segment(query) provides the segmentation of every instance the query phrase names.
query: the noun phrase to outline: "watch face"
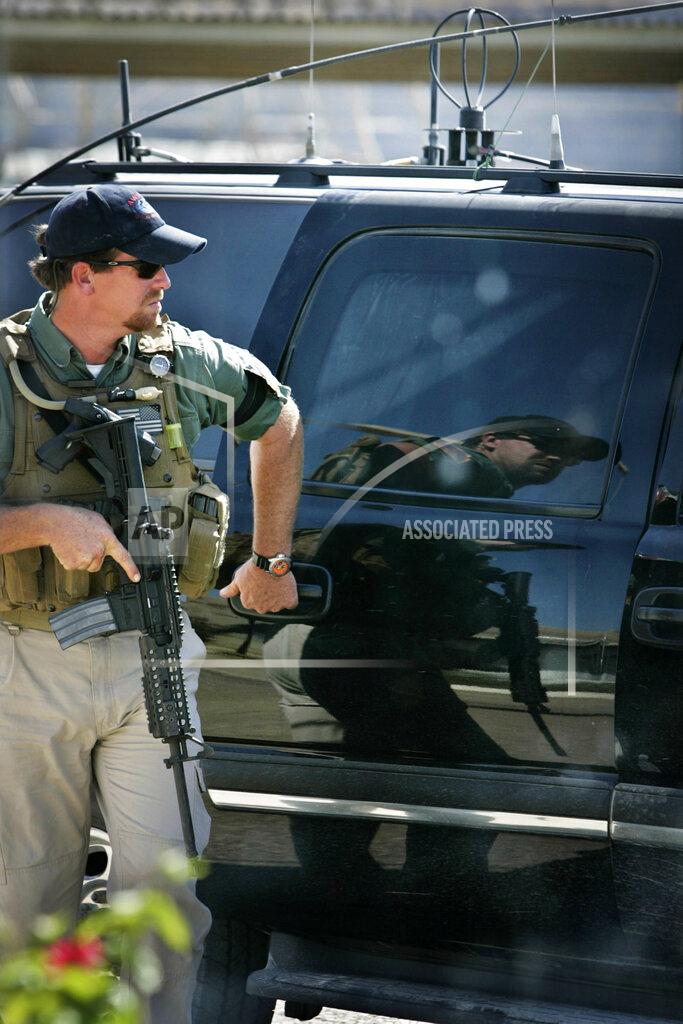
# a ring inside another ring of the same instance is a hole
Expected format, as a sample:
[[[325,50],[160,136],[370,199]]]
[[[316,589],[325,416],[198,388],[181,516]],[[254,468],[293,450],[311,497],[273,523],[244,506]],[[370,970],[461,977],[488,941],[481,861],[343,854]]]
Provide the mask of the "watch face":
[[[270,568],[271,573],[276,576],[282,576],[288,573],[290,569],[290,561],[286,558],[276,558],[271,561]]]
[[[162,353],[158,353],[153,355],[149,362],[150,371],[157,377],[163,377],[171,370],[171,363],[168,357]]]

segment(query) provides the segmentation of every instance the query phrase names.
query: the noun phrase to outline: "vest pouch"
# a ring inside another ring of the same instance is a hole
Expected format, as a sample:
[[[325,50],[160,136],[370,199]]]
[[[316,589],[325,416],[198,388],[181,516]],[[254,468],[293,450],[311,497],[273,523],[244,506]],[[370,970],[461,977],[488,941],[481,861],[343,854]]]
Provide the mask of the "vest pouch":
[[[111,557],[106,557],[102,567],[95,579],[90,579],[90,596],[98,596],[115,590],[121,585],[122,579],[122,574],[117,564]]]
[[[1,596],[11,607],[32,607],[36,605],[40,598],[42,561],[40,548],[35,547],[2,555],[3,581]]]
[[[189,528],[186,557],[179,569],[178,579],[181,592],[192,598],[199,597],[214,586],[225,554],[225,545],[229,519],[229,499],[213,482],[207,481],[202,483],[191,492],[188,503]]]
[[[171,531],[168,542],[175,566],[179,566],[187,557],[190,514],[188,504],[190,491],[188,487],[174,486],[165,488],[152,486],[147,488],[146,497],[155,519],[163,527]],[[139,549],[137,527],[139,512],[138,504],[142,495],[135,496],[131,490],[133,507],[129,507],[128,535],[127,546],[134,560],[138,557],[143,557]]]
[[[44,578],[44,600],[47,607],[61,607],[70,605],[86,599],[90,595],[91,574],[84,570],[65,570],[50,548],[45,548],[43,552]]]

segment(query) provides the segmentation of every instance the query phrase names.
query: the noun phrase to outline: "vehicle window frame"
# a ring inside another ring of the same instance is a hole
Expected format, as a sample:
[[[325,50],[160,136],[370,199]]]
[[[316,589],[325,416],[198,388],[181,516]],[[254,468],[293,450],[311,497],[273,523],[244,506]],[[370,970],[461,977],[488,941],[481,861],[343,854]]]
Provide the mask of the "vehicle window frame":
[[[580,503],[531,501],[527,499],[492,498],[384,488],[370,489],[364,486],[310,480],[304,475],[301,494],[369,501],[378,505],[391,505],[472,509],[472,508],[587,518],[597,518],[602,511],[610,486],[625,407],[661,267],[660,248],[648,239],[615,236],[512,229],[471,228],[422,226],[369,228],[342,239],[329,253],[314,277],[294,322],[278,368],[280,379],[286,383],[297,343],[298,331],[332,262],[350,247],[370,237],[385,236],[429,236],[504,240],[578,246],[636,252],[649,256],[652,262],[652,269],[625,370],[609,443],[609,470],[605,472],[601,494],[596,502]]]
[[[680,453],[683,439],[683,343],[673,381],[656,460],[649,506],[648,522],[651,526],[664,525],[675,527],[683,527],[683,457]],[[660,485],[674,484],[671,494],[676,499],[676,507],[671,517],[666,516],[666,521],[658,523],[656,512],[656,498]]]

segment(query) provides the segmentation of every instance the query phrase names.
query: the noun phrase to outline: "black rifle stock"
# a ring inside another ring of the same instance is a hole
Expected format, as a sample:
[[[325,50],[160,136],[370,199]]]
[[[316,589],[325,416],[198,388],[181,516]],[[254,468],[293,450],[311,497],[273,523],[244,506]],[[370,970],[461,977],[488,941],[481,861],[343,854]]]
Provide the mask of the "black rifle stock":
[[[169,544],[171,532],[158,523],[148,500],[134,414],[122,417],[88,402],[87,422],[99,421],[102,411],[106,414],[103,422],[82,428],[70,427],[64,444],[77,447],[103,481],[108,498],[118,507],[123,525],[119,539],[126,544],[129,491],[136,494],[135,523],[136,548],[133,554],[141,574],[138,584],[131,583],[120,569],[121,583],[117,589],[97,598],[91,599],[51,616],[49,622],[62,649],[91,637],[132,629],[141,630],[139,642],[142,661],[142,682],[150,733],[169,745],[170,756],[164,761],[173,771],[187,856],[196,857],[197,852],[184,769],[185,762],[196,759],[188,755],[187,742],[194,732],[190,721],[184,677],[180,659],[183,627],[175,569]]]
[[[529,604],[529,590],[531,572],[507,572],[503,582],[507,606],[500,625],[500,635],[503,648],[507,654],[510,679],[510,693],[513,701],[525,703],[534,722],[556,755],[567,757],[566,752],[552,734],[543,718],[544,705],[549,697],[541,682],[539,633],[535,607]]]

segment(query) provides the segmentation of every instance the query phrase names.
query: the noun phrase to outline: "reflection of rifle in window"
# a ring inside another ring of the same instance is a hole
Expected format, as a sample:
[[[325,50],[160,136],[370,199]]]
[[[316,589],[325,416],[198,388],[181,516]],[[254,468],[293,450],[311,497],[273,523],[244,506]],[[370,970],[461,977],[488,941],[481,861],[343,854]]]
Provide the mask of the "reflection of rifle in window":
[[[547,712],[547,693],[541,683],[540,674],[540,650],[538,638],[538,626],[535,607],[529,605],[529,588],[531,572],[509,572],[504,575],[503,583],[506,605],[501,614],[500,629],[500,649],[507,658],[510,678],[510,693],[513,701],[524,703],[537,726],[555,753],[560,756],[566,756],[566,752],[553,737],[542,716],[543,711]]]

